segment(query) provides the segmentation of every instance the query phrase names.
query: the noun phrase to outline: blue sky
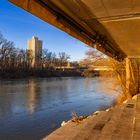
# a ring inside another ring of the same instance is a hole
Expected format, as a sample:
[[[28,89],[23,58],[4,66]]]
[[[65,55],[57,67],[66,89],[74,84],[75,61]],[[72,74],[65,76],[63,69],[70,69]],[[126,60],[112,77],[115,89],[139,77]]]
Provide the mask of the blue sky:
[[[43,21],[27,12],[16,6],[12,4],[6,0],[0,0],[0,30],[4,37],[11,41],[14,41],[16,47],[23,48],[27,48],[27,40],[33,36],[35,36],[39,37],[39,39],[43,40],[43,48],[45,48],[53,52],[65,52],[70,55],[72,61],[73,60],[79,60],[83,58],[85,53],[89,48],[83,43],[60,30]]]

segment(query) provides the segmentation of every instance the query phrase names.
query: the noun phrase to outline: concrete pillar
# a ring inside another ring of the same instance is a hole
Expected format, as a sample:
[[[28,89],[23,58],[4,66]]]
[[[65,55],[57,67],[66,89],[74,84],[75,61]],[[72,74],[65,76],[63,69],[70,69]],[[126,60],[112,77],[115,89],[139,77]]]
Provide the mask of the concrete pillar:
[[[138,64],[138,94],[140,94],[140,66]]]
[[[126,58],[126,94],[127,98],[131,97],[131,76],[130,63],[131,63],[130,58]]]

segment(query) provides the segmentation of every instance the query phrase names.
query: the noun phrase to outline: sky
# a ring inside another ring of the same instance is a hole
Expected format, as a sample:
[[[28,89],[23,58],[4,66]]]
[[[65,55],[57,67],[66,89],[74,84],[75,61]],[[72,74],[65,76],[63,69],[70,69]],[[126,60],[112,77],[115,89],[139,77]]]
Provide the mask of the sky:
[[[65,52],[70,55],[72,61],[77,61],[83,59],[85,55],[85,52],[90,48],[87,45],[76,39],[72,37],[66,33],[51,25],[38,18],[18,7],[14,5],[6,0],[0,0],[0,31],[7,40],[12,41],[15,43],[15,47],[23,48],[26,49],[27,47],[27,40],[31,38],[33,37],[31,36],[36,36],[41,40],[43,41],[43,48],[56,53],[63,52]]]

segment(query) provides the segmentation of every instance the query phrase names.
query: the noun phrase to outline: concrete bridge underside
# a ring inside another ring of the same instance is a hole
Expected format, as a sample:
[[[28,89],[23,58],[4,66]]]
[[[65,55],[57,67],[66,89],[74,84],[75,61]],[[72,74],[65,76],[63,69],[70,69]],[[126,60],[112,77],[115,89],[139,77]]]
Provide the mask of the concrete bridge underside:
[[[15,4],[36,16],[49,23],[57,27],[90,46],[95,47],[99,50],[106,54],[106,55],[111,56],[119,60],[123,59],[127,56],[128,57],[139,57],[140,55],[140,15],[140,0],[8,0]]]

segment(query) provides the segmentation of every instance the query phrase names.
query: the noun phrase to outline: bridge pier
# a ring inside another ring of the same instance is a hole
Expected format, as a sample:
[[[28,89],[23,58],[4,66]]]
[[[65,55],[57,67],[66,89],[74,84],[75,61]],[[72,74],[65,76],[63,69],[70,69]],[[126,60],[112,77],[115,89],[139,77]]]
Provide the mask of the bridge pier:
[[[130,88],[131,82],[131,77],[130,64],[131,63],[130,58],[126,58],[125,62],[126,60],[126,67],[125,65],[126,71],[126,95],[128,98],[131,97],[130,89],[132,88]]]

